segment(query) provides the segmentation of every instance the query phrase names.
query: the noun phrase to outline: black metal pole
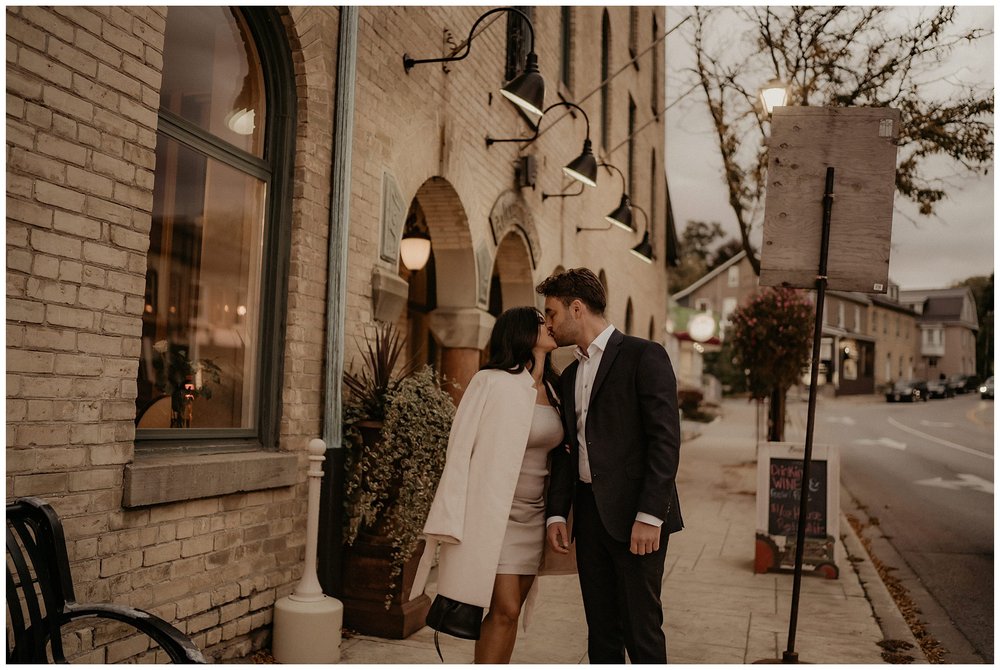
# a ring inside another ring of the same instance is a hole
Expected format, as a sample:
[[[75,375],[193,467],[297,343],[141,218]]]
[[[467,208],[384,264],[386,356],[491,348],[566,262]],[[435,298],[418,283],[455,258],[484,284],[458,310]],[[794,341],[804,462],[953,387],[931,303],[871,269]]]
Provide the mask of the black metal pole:
[[[795,642],[801,584],[804,551],[810,468],[812,451],[819,363],[819,354],[822,331],[823,312],[827,279],[827,264],[829,248],[830,227],[833,199],[834,167],[827,167],[824,196],[819,269],[816,281],[816,313],[813,339],[810,383],[806,432],[805,439],[796,544],[792,597],[787,648],[782,655],[783,663],[798,663],[798,655],[795,651]]]

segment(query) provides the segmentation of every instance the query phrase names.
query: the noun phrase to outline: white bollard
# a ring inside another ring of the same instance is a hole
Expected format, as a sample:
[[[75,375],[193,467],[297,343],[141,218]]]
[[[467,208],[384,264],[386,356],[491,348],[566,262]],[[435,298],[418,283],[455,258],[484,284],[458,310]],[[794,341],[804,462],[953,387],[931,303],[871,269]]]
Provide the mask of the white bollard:
[[[323,474],[322,463],[325,459],[326,444],[320,439],[312,439],[308,448],[310,462],[307,517],[305,564],[302,577],[292,595],[280,599],[274,604],[272,654],[278,663],[337,663],[340,659],[341,630],[343,619],[343,605],[339,600],[325,595],[319,582],[316,569],[318,541],[320,487]]]

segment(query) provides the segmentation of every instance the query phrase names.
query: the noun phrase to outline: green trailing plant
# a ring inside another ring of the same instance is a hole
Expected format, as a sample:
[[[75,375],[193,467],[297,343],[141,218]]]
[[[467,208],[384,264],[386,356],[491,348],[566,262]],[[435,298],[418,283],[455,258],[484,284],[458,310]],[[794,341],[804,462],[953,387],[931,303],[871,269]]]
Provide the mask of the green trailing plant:
[[[801,291],[782,287],[769,289],[756,295],[745,305],[734,311],[727,340],[731,342],[736,364],[745,370],[750,394],[754,399],[771,398],[769,441],[779,441],[783,439],[785,392],[800,380],[803,371],[809,363],[814,317],[813,306]]]
[[[344,497],[345,524],[343,541],[350,547],[363,532],[389,538],[391,546],[391,566],[385,601],[386,609],[390,607],[394,588],[405,564],[415,553],[443,468],[455,407],[450,395],[444,390],[442,378],[428,365],[412,372],[412,366],[403,366],[404,374],[394,375],[392,367],[373,368],[353,377],[367,381],[362,384],[347,385],[351,392],[344,405],[345,486]],[[403,346],[390,327],[378,329],[377,340],[368,347],[367,364],[387,366],[389,361],[397,359]],[[379,431],[378,440],[363,441],[362,428]]]

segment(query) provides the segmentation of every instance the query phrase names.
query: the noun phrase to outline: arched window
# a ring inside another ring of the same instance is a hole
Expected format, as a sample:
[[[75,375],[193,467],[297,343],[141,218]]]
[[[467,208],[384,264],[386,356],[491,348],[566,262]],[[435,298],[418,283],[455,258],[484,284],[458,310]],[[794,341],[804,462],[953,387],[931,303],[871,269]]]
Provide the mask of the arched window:
[[[573,76],[573,7],[564,5],[561,9],[561,46],[560,77],[563,84],[567,90],[572,90]]]
[[[610,83],[607,83],[610,73],[611,61],[610,63],[611,33],[609,13],[605,10],[602,17],[601,48],[601,82],[606,82],[601,86],[600,93],[601,115],[601,145],[606,151],[610,146],[610,102],[611,98],[610,91]]]
[[[168,9],[164,44],[150,234],[137,387],[137,440],[145,444],[163,444],[163,440],[209,440],[269,447],[276,446],[281,377],[283,309],[286,294],[295,106],[294,75],[280,20],[271,9],[175,6]]]
[[[630,93],[628,99],[628,124],[627,155],[627,176],[629,193],[635,198],[637,194],[636,189],[636,145],[635,141],[636,119],[636,105]]]
[[[656,42],[660,38],[658,21],[655,12],[652,14],[652,41],[655,45],[651,51],[652,68],[650,68],[651,74],[651,83],[650,94],[651,106],[654,116],[658,116],[661,112],[660,107],[662,103],[660,91],[660,57],[661,59],[660,45]]]
[[[630,58],[635,59],[633,62],[634,69],[639,69],[639,64],[636,57],[638,53],[638,8],[635,6],[629,6],[629,52]]]

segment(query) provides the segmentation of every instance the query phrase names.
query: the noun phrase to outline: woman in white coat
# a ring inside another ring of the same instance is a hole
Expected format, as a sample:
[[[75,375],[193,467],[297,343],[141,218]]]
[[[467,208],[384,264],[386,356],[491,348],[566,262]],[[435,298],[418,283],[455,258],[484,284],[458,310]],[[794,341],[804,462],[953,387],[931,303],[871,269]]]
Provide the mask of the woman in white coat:
[[[545,532],[544,490],[550,450],[562,447],[563,431],[556,394],[557,378],[548,356],[557,346],[545,325],[545,319],[534,307],[516,307],[501,313],[490,336],[490,359],[472,379],[458,407],[450,435],[445,467],[424,529],[430,539],[442,542],[438,578],[438,593],[464,603],[488,608],[475,649],[475,663],[508,663],[514,647],[519,615],[542,561]]]

